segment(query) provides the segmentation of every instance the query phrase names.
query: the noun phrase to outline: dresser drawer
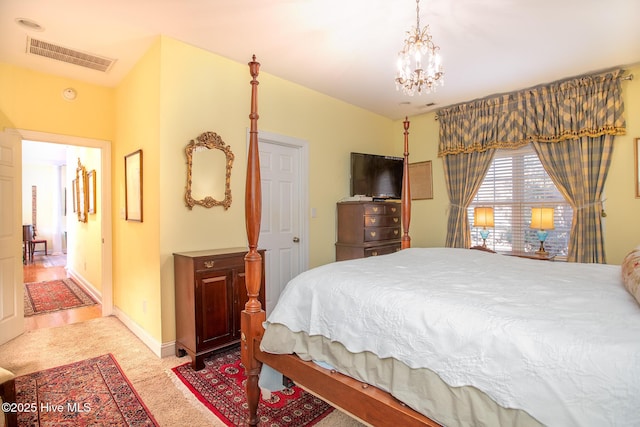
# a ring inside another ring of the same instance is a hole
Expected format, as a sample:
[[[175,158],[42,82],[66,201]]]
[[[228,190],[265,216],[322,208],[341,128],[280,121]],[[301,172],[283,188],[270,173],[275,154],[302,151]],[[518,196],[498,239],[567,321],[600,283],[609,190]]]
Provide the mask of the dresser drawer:
[[[336,244],[336,261],[339,261],[352,259],[390,254],[399,251],[401,248],[401,242],[394,242],[378,245],[372,245],[368,246],[358,245],[354,245]]]
[[[380,227],[399,226],[401,221],[399,216],[381,215],[364,215],[364,227]]]
[[[204,271],[214,269],[240,268],[244,269],[244,260],[243,255],[233,257],[220,257],[216,258],[212,257],[208,258],[195,258],[194,263],[195,271]]]
[[[395,207],[396,203],[370,203],[372,204],[367,204],[363,206],[365,215],[391,215],[400,214],[400,205],[396,206]]]
[[[370,248],[364,248],[364,257],[378,256],[393,253],[398,251],[402,248],[400,243],[393,243],[395,244],[379,246]]]
[[[401,236],[400,227],[373,227],[369,228],[364,228],[364,241],[367,242],[399,239]]]

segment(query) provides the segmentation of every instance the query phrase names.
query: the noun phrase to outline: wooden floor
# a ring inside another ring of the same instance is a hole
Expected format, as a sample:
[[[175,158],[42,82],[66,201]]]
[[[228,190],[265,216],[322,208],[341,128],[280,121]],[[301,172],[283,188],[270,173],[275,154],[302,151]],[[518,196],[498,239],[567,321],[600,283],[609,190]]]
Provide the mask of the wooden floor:
[[[102,306],[99,304],[96,305],[71,309],[25,317],[25,330],[27,331],[42,328],[55,327],[85,321],[102,316]],[[51,255],[34,255],[33,261],[28,263],[24,266],[24,282],[28,283],[60,279],[69,277],[65,268],[66,262],[66,255],[55,256]]]

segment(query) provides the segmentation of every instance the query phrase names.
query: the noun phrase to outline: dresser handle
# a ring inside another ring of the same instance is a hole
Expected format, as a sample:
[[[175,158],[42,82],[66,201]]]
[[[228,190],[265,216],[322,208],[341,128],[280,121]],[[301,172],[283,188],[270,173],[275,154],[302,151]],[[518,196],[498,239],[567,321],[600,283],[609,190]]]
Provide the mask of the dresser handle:
[[[376,251],[372,251],[371,254],[371,256],[377,256],[378,254],[378,252]]]
[[[399,230],[393,230],[395,236],[396,235],[399,233]]]
[[[393,220],[394,223],[397,223],[399,220],[399,218],[394,217]]]
[[[379,208],[377,207],[373,207],[372,210],[377,213]]]
[[[394,214],[396,212],[397,208],[395,207],[391,207],[391,210]]]
[[[213,268],[213,267],[215,263],[214,261],[204,261],[204,264],[205,268]]]
[[[375,231],[371,231],[370,234],[371,237],[375,237],[376,236],[376,232]]]
[[[376,222],[376,218],[374,217],[375,218],[371,218],[370,220],[372,224],[375,224]]]

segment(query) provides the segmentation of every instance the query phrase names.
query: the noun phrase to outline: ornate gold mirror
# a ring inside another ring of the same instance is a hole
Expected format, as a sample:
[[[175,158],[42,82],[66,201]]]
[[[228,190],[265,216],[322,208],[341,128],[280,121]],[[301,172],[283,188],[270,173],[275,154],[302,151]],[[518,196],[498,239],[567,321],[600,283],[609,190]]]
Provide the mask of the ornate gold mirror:
[[[78,157],[78,165],[76,170],[75,189],[74,187],[75,195],[76,210],[79,222],[87,222],[87,215],[88,211],[87,200],[87,174],[86,169],[81,163]]]
[[[216,206],[223,206],[225,210],[229,208],[232,202],[230,183],[231,172],[234,156],[229,146],[224,143],[220,136],[213,132],[205,132],[187,144],[185,151],[187,159],[187,184],[185,198],[186,206],[192,209],[194,205],[200,205],[209,208]],[[212,196],[224,193],[224,198],[221,200]],[[220,170],[225,170],[224,180],[221,177]]]

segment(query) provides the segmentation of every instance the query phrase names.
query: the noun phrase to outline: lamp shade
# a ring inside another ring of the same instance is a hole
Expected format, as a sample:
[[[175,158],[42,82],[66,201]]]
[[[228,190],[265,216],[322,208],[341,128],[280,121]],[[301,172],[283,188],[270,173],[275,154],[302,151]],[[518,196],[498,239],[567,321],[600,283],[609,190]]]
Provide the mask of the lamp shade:
[[[474,226],[479,227],[494,227],[494,212],[492,207],[474,207]]]
[[[554,230],[554,208],[532,208],[530,228],[536,229],[547,230]]]

